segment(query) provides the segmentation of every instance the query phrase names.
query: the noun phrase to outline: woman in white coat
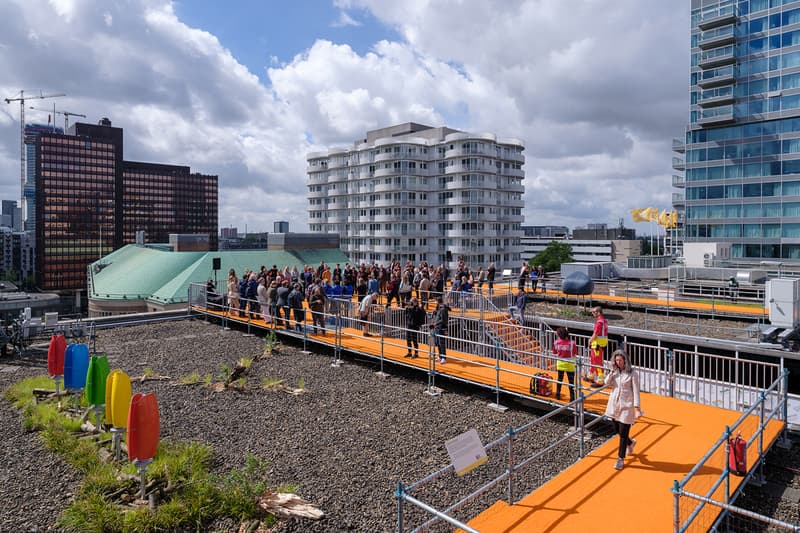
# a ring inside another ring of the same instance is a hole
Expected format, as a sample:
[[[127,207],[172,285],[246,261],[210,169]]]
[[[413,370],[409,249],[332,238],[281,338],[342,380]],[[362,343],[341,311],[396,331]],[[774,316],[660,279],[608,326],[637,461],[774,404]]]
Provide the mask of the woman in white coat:
[[[619,445],[618,458],[614,466],[615,469],[620,470],[624,467],[624,459],[626,454],[633,454],[635,444],[635,440],[629,438],[630,429],[636,418],[641,417],[639,381],[637,374],[633,370],[626,354],[620,350],[616,350],[613,355],[612,369],[605,378],[605,383],[613,388],[609,398],[605,413],[613,422],[615,431],[619,436]]]

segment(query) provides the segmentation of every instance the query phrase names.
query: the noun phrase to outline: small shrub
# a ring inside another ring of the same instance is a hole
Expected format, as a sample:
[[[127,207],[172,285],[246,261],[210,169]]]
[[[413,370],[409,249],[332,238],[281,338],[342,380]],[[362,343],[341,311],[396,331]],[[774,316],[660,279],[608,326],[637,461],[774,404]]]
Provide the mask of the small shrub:
[[[305,387],[306,383],[304,379],[305,378],[299,378],[297,382],[297,388],[303,390],[305,390]]]
[[[238,365],[245,368],[245,369],[249,369],[254,359],[250,358],[240,358],[238,362]]]
[[[241,519],[245,519],[257,515],[258,510],[256,500],[267,488],[266,479],[268,468],[268,462],[248,453],[245,462],[244,469],[231,471],[221,479],[220,484],[222,491],[222,504],[227,515]]]
[[[281,379],[269,377],[262,378],[262,387],[267,390],[272,390],[280,387],[282,383]]]
[[[179,380],[180,383],[184,385],[197,384],[200,380],[200,375],[196,370],[187,376],[182,376]]]
[[[277,349],[277,347],[281,345],[281,343],[277,335],[274,330],[270,330],[266,335],[264,339],[264,355],[267,356]]]
[[[152,377],[155,375],[155,371],[151,368],[150,367],[146,367],[143,371],[143,376],[146,377]]]
[[[230,376],[232,372],[232,371],[231,367],[226,364],[223,364],[217,377],[219,380],[227,382],[227,381]]]

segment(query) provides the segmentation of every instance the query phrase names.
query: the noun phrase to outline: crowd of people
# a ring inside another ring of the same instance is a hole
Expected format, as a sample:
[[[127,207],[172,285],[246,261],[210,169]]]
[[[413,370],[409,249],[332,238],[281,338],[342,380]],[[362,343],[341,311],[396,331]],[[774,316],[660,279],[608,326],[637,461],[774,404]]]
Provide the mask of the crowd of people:
[[[282,325],[293,314],[303,311],[302,301],[307,301],[313,314],[314,308],[335,314],[337,302],[346,301],[356,298],[360,305],[368,295],[376,295],[371,303],[406,307],[414,297],[423,310],[427,310],[435,298],[447,296],[451,294],[486,291],[489,295],[493,294],[496,277],[496,268],[494,263],[473,271],[462,260],[452,273],[444,264],[437,267],[424,262],[417,264],[409,261],[404,265],[396,261],[387,266],[375,264],[355,266],[348,263],[342,268],[339,263],[333,267],[323,262],[316,268],[307,265],[300,271],[297,267],[280,269],[275,264],[269,269],[262,265],[258,271],[246,269],[239,278],[234,268],[229,271],[224,295],[218,292],[213,282],[209,280],[207,290],[209,301],[220,306],[227,305],[229,311],[240,316],[261,317],[270,324],[273,320]]]
[[[325,318],[329,315],[339,315],[342,304],[356,298],[364,336],[369,337],[370,318],[374,306],[383,304],[387,308],[394,304],[405,308],[407,358],[419,358],[419,338],[422,325],[429,325],[439,364],[446,364],[446,338],[449,319],[448,296],[473,292],[493,294],[497,273],[494,263],[474,271],[461,261],[452,274],[444,265],[435,267],[424,262],[418,264],[393,262],[389,266],[360,264],[359,268],[346,263],[343,269],[338,263],[332,268],[323,262],[316,268],[306,265],[303,270],[263,266],[257,271],[246,269],[240,279],[233,268],[229,271],[224,295],[219,293],[211,279],[207,285],[208,301],[242,317],[260,318],[279,327],[302,329],[305,319],[304,301],[308,302],[313,333],[325,335]],[[623,469],[625,456],[633,453],[636,441],[629,436],[631,426],[641,414],[638,379],[625,353],[618,350],[614,353],[610,371],[605,375],[604,362],[605,350],[608,344],[608,323],[600,306],[590,310],[596,321],[589,341],[590,363],[587,378],[593,386],[609,385],[612,389],[606,412],[619,436],[619,452],[614,468]],[[561,398],[562,383],[569,390],[569,402],[574,401],[576,384],[575,367],[578,350],[566,327],[558,327],[552,352],[556,359],[556,397]],[[531,292],[546,291],[545,274],[541,266],[533,269],[523,262],[513,306],[509,309],[512,320],[523,322],[528,295],[526,285],[530,282]],[[434,301],[435,305],[429,317],[426,311]]]
[[[494,262],[475,271],[460,260],[453,272],[444,265],[435,266],[424,262],[419,263],[395,261],[388,265],[371,264],[332,266],[322,262],[317,268],[307,265],[301,271],[296,267],[279,269],[276,264],[269,268],[262,266],[257,270],[245,269],[240,278],[234,268],[229,270],[224,290],[219,292],[211,279],[206,285],[209,305],[228,310],[230,314],[262,320],[277,327],[301,329],[306,313],[303,302],[307,302],[311,315],[311,329],[314,334],[325,334],[325,316],[340,314],[346,303],[354,299],[358,302],[359,315],[363,323],[363,334],[368,337],[369,315],[373,305],[398,306],[408,309],[413,307],[418,308],[424,316],[428,310],[433,310],[432,317],[447,302],[456,301],[457,295],[474,292],[493,294],[497,274]],[[406,321],[417,330],[423,325],[416,314]],[[409,354],[418,335],[409,334]]]

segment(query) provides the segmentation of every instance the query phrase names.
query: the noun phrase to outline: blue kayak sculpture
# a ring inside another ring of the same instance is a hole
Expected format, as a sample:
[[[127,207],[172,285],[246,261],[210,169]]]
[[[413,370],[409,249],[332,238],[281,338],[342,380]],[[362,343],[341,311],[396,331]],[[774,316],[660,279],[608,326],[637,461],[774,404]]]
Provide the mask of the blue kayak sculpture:
[[[588,275],[582,272],[574,272],[566,276],[562,281],[562,292],[569,295],[587,295],[592,294],[594,287],[594,283]]]

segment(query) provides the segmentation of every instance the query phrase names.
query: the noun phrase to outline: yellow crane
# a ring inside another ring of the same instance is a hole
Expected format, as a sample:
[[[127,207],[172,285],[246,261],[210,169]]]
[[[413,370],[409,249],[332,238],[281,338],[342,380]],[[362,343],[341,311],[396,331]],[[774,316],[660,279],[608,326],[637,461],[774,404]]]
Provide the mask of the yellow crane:
[[[24,199],[25,167],[25,153],[24,142],[25,120],[25,100],[53,98],[67,96],[63,93],[53,94],[45,94],[40,91],[39,95],[26,96],[23,90],[21,90],[18,97],[12,97],[4,99],[7,104],[14,102],[19,101],[20,105],[20,192],[20,208],[23,214],[23,219],[27,214],[23,212],[25,204]]]

